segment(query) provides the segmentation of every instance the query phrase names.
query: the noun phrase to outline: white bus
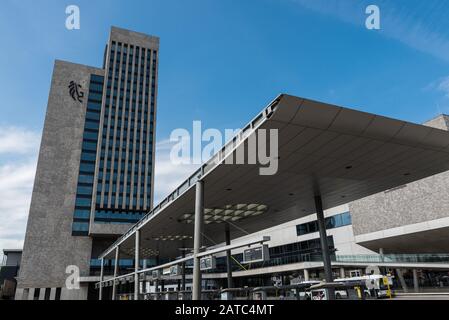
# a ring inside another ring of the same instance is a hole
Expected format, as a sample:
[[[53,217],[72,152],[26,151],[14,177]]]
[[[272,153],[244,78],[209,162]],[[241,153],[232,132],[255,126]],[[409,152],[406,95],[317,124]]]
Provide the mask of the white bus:
[[[342,282],[347,283],[365,281],[367,288],[365,291],[365,293],[374,298],[383,298],[390,297],[393,293],[391,287],[393,284],[393,276],[387,275],[389,276],[377,275],[368,275],[364,276],[346,278],[335,279],[334,282]]]

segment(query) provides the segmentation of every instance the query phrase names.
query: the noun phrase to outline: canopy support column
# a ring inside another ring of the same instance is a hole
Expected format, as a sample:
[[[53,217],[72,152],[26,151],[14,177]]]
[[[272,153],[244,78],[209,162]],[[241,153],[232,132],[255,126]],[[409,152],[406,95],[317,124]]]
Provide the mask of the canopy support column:
[[[227,284],[228,288],[233,288],[232,268],[231,261],[231,250],[227,250],[226,252],[226,256],[227,276]],[[228,223],[226,223],[225,230],[225,234],[226,244],[228,247],[231,243],[230,234],[230,228]]]
[[[326,283],[333,283],[333,278],[331,262],[328,243],[327,239],[327,235],[324,215],[321,195],[317,195],[319,196],[315,196],[315,204],[317,216],[319,230],[321,247],[323,259],[325,277]],[[329,299],[334,301],[334,291],[329,288]]]
[[[100,278],[99,295],[99,300],[102,300],[103,296],[103,290],[104,272],[104,260],[102,257],[101,261]]]
[[[119,246],[117,246],[116,249],[115,256],[114,273],[114,277],[112,291],[112,300],[115,300],[116,298],[116,277],[118,276],[119,270]]]
[[[135,235],[135,258],[134,287],[134,300],[139,300],[139,274],[137,273],[139,270],[140,250],[140,230],[136,230]]]
[[[200,261],[200,257],[197,256],[200,252],[202,244],[202,234],[204,219],[204,182],[200,180],[196,183],[195,211],[194,232],[194,262],[192,290],[192,300],[201,300],[201,280]]]
[[[309,271],[306,269],[304,269],[304,281],[308,281],[310,280]]]
[[[413,269],[413,278],[414,288],[414,292],[417,293],[419,292],[419,280],[418,273],[417,269]]]
[[[182,271],[181,286],[181,290],[184,291],[186,290],[186,275],[185,271],[186,267],[186,263],[184,262],[183,261],[181,267]],[[186,255],[186,251],[184,250],[182,250],[182,256],[184,259]]]

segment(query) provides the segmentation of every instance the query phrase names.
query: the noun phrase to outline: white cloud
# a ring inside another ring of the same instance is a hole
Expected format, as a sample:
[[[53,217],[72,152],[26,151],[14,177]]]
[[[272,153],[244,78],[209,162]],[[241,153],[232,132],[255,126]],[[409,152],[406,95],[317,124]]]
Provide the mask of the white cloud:
[[[11,126],[2,126],[0,129],[0,154],[26,154],[35,153],[39,147],[40,139],[40,135],[32,131],[22,128]]]
[[[447,1],[431,2],[425,6],[417,6],[407,3],[407,1],[394,1],[378,0],[374,3],[380,8],[381,20],[381,30],[377,31],[366,31],[369,32],[376,32],[380,35],[396,40],[412,48],[431,55],[445,61],[449,61],[449,39],[446,32],[448,25],[448,21],[445,13],[449,7]],[[368,16],[365,12],[366,7],[372,3],[372,1],[348,0],[343,1],[339,0],[290,0],[305,8],[311,10],[323,15],[328,15],[346,23],[356,25],[361,28],[365,28],[365,21]]]
[[[0,249],[14,249],[22,247],[24,238],[32,191],[37,163],[37,156],[40,140],[40,136],[36,132],[23,128],[8,126],[10,127],[0,127]]]
[[[449,98],[449,76],[445,76],[433,81],[423,88],[424,91],[438,92],[443,94],[445,98]]]
[[[170,152],[174,143],[167,139],[157,143],[156,148],[155,177],[155,195],[154,204],[156,205],[173,191],[197,169],[200,165],[188,164],[180,164],[178,165],[173,163],[170,158]]]
[[[28,163],[16,165],[12,164],[0,165],[0,248],[14,249],[22,247],[30,204],[33,184],[36,170],[36,162],[29,159]]]
[[[442,78],[437,82],[436,89],[439,91],[444,93],[445,97],[449,98],[449,76]]]

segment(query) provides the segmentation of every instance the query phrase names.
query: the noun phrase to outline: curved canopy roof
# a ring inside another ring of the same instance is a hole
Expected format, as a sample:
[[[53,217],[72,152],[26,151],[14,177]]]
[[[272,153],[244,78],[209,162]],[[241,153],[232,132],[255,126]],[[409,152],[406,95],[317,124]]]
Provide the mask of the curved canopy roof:
[[[178,248],[193,246],[193,223],[187,223],[183,217],[194,212],[195,194],[195,183],[199,178],[204,181],[205,208],[212,210],[239,205],[266,205],[264,212],[231,221],[231,238],[236,238],[281,224],[307,215],[315,213],[314,195],[321,194],[324,210],[445,171],[449,170],[449,132],[425,126],[283,94],[276,99],[267,107],[219,152],[129,231],[115,242],[101,257],[113,258],[115,247],[118,243],[124,255],[134,247],[134,231],[140,228],[142,253],[148,252],[158,253],[161,258],[174,258],[180,255]],[[235,157],[261,129],[278,129],[279,141],[279,165],[276,175],[260,175],[260,164],[226,164],[230,157]],[[225,241],[224,223],[208,223],[204,229],[204,242],[208,247]]]

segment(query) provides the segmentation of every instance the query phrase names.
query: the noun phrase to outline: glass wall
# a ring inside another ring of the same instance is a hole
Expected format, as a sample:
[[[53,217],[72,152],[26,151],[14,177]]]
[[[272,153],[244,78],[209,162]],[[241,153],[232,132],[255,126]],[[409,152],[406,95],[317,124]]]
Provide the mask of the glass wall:
[[[328,229],[332,229],[341,227],[351,225],[352,223],[350,212],[344,212],[346,213],[339,214],[329,217],[325,219],[326,227]],[[318,223],[317,221],[310,221],[312,222],[305,223],[297,226],[297,235],[300,236],[316,232],[319,232]]]
[[[232,255],[233,258],[231,262],[233,271],[240,271],[245,269],[243,268],[249,268],[254,269],[266,267],[284,265],[288,264],[312,261],[322,261],[322,253],[320,239],[318,238],[305,241],[279,246],[269,248],[270,259],[267,261],[248,264],[243,264],[243,254]],[[218,257],[216,261],[217,263],[217,269],[210,271],[211,273],[222,272],[226,272],[226,257]],[[331,259],[335,261],[335,250],[333,236],[328,236],[328,243],[331,254]],[[190,261],[186,264],[193,266],[193,261]]]
[[[72,228],[72,236],[87,236],[89,231],[89,226],[94,178],[98,136],[100,115],[102,102],[101,100],[104,77],[95,75],[91,75],[84,131],[80,166],[75,205]]]
[[[112,41],[109,51],[109,57],[107,74],[105,107],[102,127],[100,131],[100,153],[98,177],[98,186],[96,191],[96,199],[95,222],[102,223],[136,223],[146,214],[151,207],[152,169],[154,125],[155,119],[154,114],[156,89],[157,51],[125,43]]]

